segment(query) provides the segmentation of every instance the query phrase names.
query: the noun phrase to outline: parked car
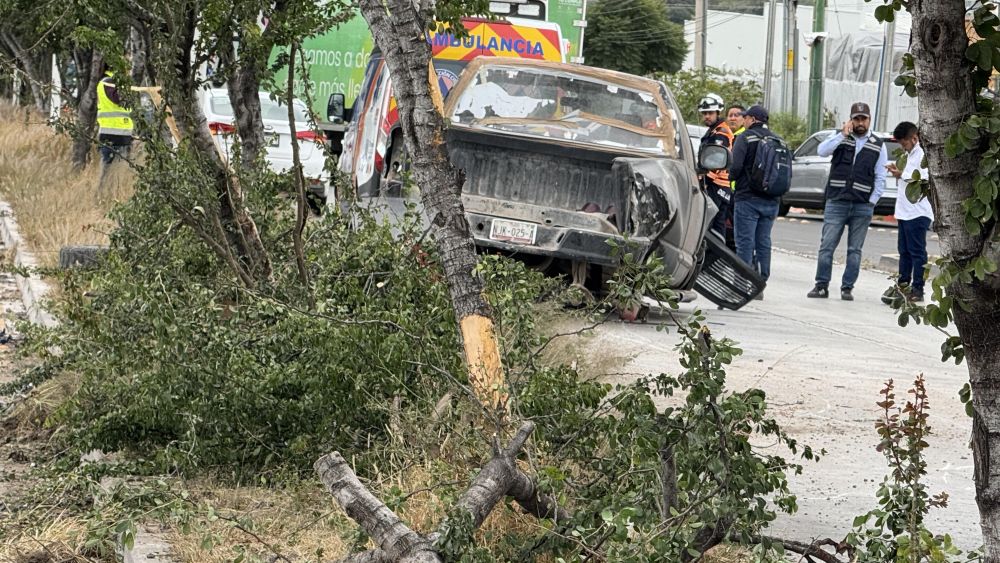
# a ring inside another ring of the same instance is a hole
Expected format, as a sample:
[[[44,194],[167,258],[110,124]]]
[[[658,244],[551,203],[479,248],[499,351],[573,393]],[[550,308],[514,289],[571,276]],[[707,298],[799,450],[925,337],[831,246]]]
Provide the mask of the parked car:
[[[835,132],[832,128],[815,133],[805,140],[794,152],[792,166],[793,173],[789,192],[783,196],[779,214],[783,216],[787,214],[790,207],[803,207],[813,209],[822,209],[825,204],[825,188],[830,170],[831,157],[822,157],[817,154],[818,147],[821,142]],[[897,178],[887,174],[885,190],[876,205],[875,213],[881,215],[890,215],[894,212],[896,196],[899,189]],[[891,161],[895,152],[900,146],[890,133],[874,133],[884,140]]]
[[[321,200],[326,197],[326,187],[329,182],[329,174],[326,170],[326,158],[323,145],[326,138],[313,131],[310,124],[308,108],[304,102],[296,99],[293,104],[296,134],[299,141],[299,151],[308,193]],[[259,96],[266,143],[266,158],[273,171],[282,172],[292,169],[293,161],[287,106],[271,99],[268,93],[260,92]],[[210,130],[224,154],[230,157],[233,151],[234,115],[227,89],[212,89],[206,91],[202,97],[203,108]]]
[[[567,274],[574,282],[599,290],[618,264],[618,257],[609,241],[630,246],[641,259],[659,255],[676,289],[696,288],[719,305],[738,309],[763,288],[763,282],[716,238],[705,234],[717,209],[698,187],[696,164],[706,169],[726,168],[730,153],[720,146],[701,154],[697,164],[689,136],[674,100],[661,82],[619,72],[557,62],[514,58],[480,57],[470,61],[447,97],[444,113],[450,124],[446,139],[451,161],[465,173],[462,200],[476,245],[481,251],[512,255],[545,272]],[[362,204],[389,219],[401,215],[419,194],[420,187],[389,179],[370,190],[358,190]],[[389,157],[406,167],[407,158]]]

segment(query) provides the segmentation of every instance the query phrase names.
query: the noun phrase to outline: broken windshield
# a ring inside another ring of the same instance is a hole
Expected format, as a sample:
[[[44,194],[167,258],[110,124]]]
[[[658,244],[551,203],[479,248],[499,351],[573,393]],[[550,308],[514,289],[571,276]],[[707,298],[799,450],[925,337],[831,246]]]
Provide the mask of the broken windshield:
[[[604,79],[568,71],[549,68],[498,64],[481,66],[460,94],[451,116],[452,123],[493,129],[528,135],[660,154],[675,157],[674,118],[663,100],[652,92],[615,82],[616,76],[610,75]]]

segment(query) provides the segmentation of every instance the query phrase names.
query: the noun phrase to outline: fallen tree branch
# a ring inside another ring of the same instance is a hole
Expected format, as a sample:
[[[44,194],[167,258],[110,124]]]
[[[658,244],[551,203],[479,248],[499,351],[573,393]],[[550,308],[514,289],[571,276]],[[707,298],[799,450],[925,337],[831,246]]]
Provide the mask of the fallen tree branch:
[[[318,460],[314,466],[321,480],[347,514],[360,525],[365,532],[379,547],[388,559],[371,559],[370,561],[382,560],[427,563],[442,563],[442,559],[437,555],[430,541],[407,527],[396,514],[369,492],[359,480],[345,459],[337,452],[332,452]],[[349,557],[348,561],[358,561]]]
[[[845,561],[836,555],[847,552],[849,548],[843,543],[828,538],[820,540],[815,540],[811,543],[807,543],[779,538],[771,536],[762,536],[754,539],[759,543],[765,540],[783,545],[785,549],[802,555],[807,558],[813,557],[827,563],[845,563]],[[831,553],[823,549],[822,546],[831,546],[837,553]]]
[[[321,480],[344,510],[376,544],[378,548],[342,558],[339,563],[373,563],[402,562],[427,563],[443,561],[434,546],[434,542],[450,526],[447,519],[440,524],[439,531],[425,537],[412,530],[391,510],[367,490],[341,455],[336,451],[318,459],[314,466]],[[571,517],[552,499],[539,493],[535,481],[518,468],[516,458],[534,429],[533,422],[526,422],[520,428],[507,447],[503,448],[494,440],[494,456],[482,469],[455,504],[456,513],[469,515],[473,529],[477,529],[500,501],[510,495],[527,512],[541,518],[551,518],[558,521],[568,521]]]

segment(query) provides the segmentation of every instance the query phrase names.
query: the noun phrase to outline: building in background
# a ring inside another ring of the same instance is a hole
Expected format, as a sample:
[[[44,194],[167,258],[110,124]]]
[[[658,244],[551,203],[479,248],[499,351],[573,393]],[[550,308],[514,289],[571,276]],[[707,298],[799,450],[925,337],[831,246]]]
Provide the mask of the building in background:
[[[882,55],[885,42],[885,25],[875,19],[874,10],[881,3],[867,3],[862,0],[828,0],[825,14],[824,63],[823,108],[832,115],[838,124],[847,119],[847,111],[852,102],[864,100],[874,108],[884,108],[886,123],[893,124],[906,120],[917,122],[917,101],[905,95],[902,88],[891,83],[883,103],[879,103],[879,80],[882,75]],[[706,22],[706,65],[732,72],[735,76],[743,73],[748,79],[763,80],[765,66],[769,4],[765,3],[763,15],[756,15],[709,10]],[[766,102],[772,113],[778,111],[791,112],[793,108],[800,117],[807,118],[809,89],[810,45],[815,37],[812,32],[813,6],[799,6],[796,12],[798,35],[795,61],[798,68],[794,98],[790,88],[786,89],[785,71],[787,59],[785,24],[785,2],[778,2],[775,17],[771,94]],[[910,15],[904,11],[897,13],[891,77],[896,76],[901,68],[903,54],[908,50],[911,21]],[[688,39],[695,37],[695,21],[685,21],[685,35]],[[694,69],[693,50],[685,60],[684,69]]]

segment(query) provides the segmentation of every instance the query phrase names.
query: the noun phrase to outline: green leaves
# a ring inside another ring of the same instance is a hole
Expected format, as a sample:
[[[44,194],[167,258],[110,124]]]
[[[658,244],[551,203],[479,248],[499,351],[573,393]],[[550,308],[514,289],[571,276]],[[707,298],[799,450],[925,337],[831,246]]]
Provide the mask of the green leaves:
[[[977,65],[982,71],[987,72],[992,71],[994,64],[994,57],[996,53],[996,48],[991,42],[983,41],[978,41],[969,45],[966,50],[965,57]]]
[[[653,0],[636,0],[626,8],[613,0],[601,0],[589,5],[587,11],[588,26],[584,46],[584,56],[589,65],[642,75],[658,72],[675,72],[679,70],[688,50],[682,27],[667,18],[667,4]]]
[[[972,391],[970,383],[966,382],[959,392],[960,401],[964,404],[965,411],[969,417],[974,417],[974,409],[972,401]]]

